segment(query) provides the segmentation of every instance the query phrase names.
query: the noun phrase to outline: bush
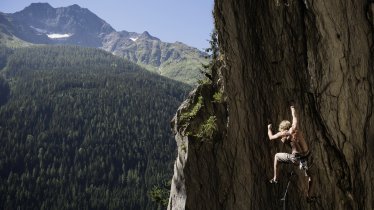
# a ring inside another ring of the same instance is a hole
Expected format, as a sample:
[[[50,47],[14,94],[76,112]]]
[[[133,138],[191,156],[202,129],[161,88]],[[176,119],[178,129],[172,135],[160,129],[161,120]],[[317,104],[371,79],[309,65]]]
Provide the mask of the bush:
[[[210,116],[204,123],[200,125],[198,132],[196,135],[196,137],[200,138],[203,141],[211,139],[213,139],[214,134],[217,130],[216,120],[216,116]]]
[[[195,117],[199,111],[203,106],[203,100],[202,96],[199,96],[197,102],[194,106],[191,111],[184,113],[183,113],[181,117],[182,121],[187,120],[189,120]]]

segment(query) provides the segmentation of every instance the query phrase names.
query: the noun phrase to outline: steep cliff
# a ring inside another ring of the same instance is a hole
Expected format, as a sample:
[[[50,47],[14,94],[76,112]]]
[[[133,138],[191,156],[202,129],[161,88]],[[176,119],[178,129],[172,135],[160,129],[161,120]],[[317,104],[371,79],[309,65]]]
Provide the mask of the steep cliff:
[[[175,166],[169,205],[168,209],[370,209],[374,209],[374,120],[373,114],[374,72],[373,65],[374,53],[373,40],[374,6],[373,2],[364,0],[350,1],[336,0],[326,1],[310,1],[284,0],[277,6],[275,1],[216,0],[214,12],[219,41],[221,64],[219,68],[213,71],[213,83],[199,87],[179,109],[173,122],[179,152]],[[291,104],[295,105],[299,113],[300,125],[312,153],[310,159],[313,182],[312,194],[317,198],[310,202],[306,200],[307,180],[300,170],[290,165],[283,165],[279,183],[275,186],[268,183],[273,173],[273,156],[277,151],[290,151],[280,143],[268,141],[266,126],[270,122],[276,125],[282,120],[291,118],[289,108]],[[199,133],[211,115],[215,117],[214,133],[208,139],[202,138]],[[285,207],[281,199],[288,183],[287,173],[295,171],[296,175],[290,182]],[[224,97],[218,106],[211,98],[216,91],[221,91]]]

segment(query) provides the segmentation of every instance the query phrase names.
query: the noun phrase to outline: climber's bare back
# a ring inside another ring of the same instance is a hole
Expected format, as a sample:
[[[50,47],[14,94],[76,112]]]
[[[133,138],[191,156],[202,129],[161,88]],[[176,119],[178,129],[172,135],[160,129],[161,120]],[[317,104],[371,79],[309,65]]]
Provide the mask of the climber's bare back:
[[[290,129],[291,134],[292,135],[287,138],[289,138],[292,150],[292,153],[297,153],[304,154],[308,152],[308,145],[307,145],[302,132],[300,130],[296,130]]]

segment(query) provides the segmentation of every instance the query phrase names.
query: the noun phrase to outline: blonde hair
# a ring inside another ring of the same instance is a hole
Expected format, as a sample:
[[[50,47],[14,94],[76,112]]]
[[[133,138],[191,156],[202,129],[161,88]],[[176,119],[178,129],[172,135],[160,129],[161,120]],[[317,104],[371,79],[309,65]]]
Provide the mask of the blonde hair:
[[[285,120],[283,120],[279,125],[279,129],[277,130],[282,131],[286,131],[290,129],[291,127],[291,123],[289,121]]]

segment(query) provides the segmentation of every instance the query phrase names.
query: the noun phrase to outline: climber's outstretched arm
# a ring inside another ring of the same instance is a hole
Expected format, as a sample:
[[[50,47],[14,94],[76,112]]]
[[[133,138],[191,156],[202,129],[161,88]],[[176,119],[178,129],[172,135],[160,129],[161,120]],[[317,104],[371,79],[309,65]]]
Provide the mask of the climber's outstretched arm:
[[[268,136],[270,140],[274,140],[281,137],[285,137],[289,135],[291,135],[286,131],[279,132],[273,135],[271,128],[271,124],[269,124],[268,127]]]
[[[298,124],[298,120],[296,111],[294,106],[291,106],[290,109],[291,109],[292,119],[292,126],[290,132],[291,134],[292,132],[292,130],[297,130]]]

